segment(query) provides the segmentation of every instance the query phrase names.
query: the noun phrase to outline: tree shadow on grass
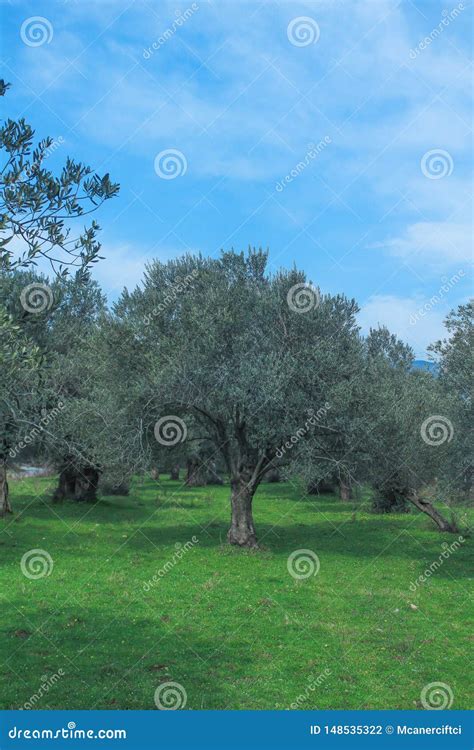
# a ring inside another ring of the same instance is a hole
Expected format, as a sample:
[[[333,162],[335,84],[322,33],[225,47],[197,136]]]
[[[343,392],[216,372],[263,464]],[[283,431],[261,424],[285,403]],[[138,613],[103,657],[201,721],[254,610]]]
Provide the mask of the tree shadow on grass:
[[[258,556],[267,553],[286,557],[294,551],[300,549],[311,549],[321,557],[335,555],[339,557],[364,559],[369,562],[378,557],[395,562],[402,559],[417,561],[424,568],[440,556],[445,548],[443,544],[452,544],[459,538],[451,534],[442,534],[434,530],[416,528],[406,529],[402,521],[388,523],[385,517],[345,523],[338,533],[335,525],[325,520],[312,524],[296,524],[281,526],[256,522],[257,538],[261,544],[261,550],[250,553]],[[199,547],[211,548],[223,546],[223,551],[232,550],[236,555],[241,550],[227,546],[226,537],[229,525],[227,521],[215,520],[204,529],[197,525],[169,526],[163,527],[143,526],[144,537],[136,534],[129,542],[134,548],[141,549],[144,554],[156,555],[156,548],[185,543],[195,536],[199,541]],[[437,568],[437,575],[458,578],[468,578],[470,574],[468,560],[473,554],[472,546],[467,539],[450,557],[448,565]],[[242,554],[249,554],[248,550],[242,550]]]
[[[29,614],[27,622],[16,612],[11,619],[12,631],[4,639],[11,641],[10,654],[14,653],[14,660],[7,655],[2,674],[8,675],[0,687],[0,709],[17,709],[31,699],[48,676],[55,673],[61,675],[56,684],[35,703],[35,709],[142,709],[157,710],[155,692],[159,686],[171,682],[179,683],[180,701],[186,696],[185,709],[224,708],[228,699],[228,689],[233,683],[233,671],[236,664],[241,672],[251,669],[247,646],[234,634],[219,641],[207,637],[198,620],[188,622],[182,615],[177,618],[157,601],[150,603],[156,614],[131,617],[106,608],[82,607],[59,609],[43,635],[41,628],[45,615]],[[160,698],[166,705],[166,696],[161,693]],[[21,641],[14,633],[24,633]],[[78,616],[74,618],[70,614],[77,611]]]

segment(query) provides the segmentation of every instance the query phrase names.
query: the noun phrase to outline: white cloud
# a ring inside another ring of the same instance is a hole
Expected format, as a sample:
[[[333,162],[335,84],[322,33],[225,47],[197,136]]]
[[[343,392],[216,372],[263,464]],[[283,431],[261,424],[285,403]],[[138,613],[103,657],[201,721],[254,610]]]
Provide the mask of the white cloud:
[[[408,226],[403,235],[372,244],[370,248],[380,248],[388,250],[394,255],[423,264],[433,269],[451,266],[455,264],[469,264],[472,260],[472,251],[471,230],[469,224],[459,224],[447,222],[419,222]]]
[[[370,298],[367,304],[363,306],[358,317],[363,333],[368,333],[369,329],[384,325],[393,333],[412,347],[417,357],[427,358],[427,344],[441,338],[445,332],[443,323],[446,313],[445,305],[440,305],[426,311],[424,307],[428,301],[421,297],[414,298],[389,295],[377,295]]]
[[[131,292],[142,281],[145,270],[145,265],[155,259],[165,262],[170,259],[183,254],[184,249],[170,246],[161,246],[147,251],[128,244],[114,244],[103,240],[100,254],[104,259],[100,261],[93,267],[92,276],[98,281],[110,300],[116,299],[125,287]],[[199,252],[193,250],[189,252]]]

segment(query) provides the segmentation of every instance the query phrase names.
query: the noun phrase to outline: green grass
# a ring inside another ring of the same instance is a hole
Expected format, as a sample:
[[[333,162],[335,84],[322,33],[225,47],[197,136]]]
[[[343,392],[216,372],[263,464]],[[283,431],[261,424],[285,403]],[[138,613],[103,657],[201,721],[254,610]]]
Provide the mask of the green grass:
[[[330,496],[303,499],[290,484],[264,484],[256,495],[254,512],[262,550],[252,552],[228,547],[225,542],[229,514],[228,487],[183,488],[179,482],[135,482],[129,498],[106,498],[94,506],[70,503],[50,505],[50,479],[30,479],[10,483],[15,516],[0,524],[0,665],[0,708],[19,708],[39,690],[43,680],[62,669],[65,674],[38,700],[37,709],[155,709],[154,692],[159,684],[172,679],[186,688],[188,709],[285,709],[302,696],[301,709],[420,709],[420,690],[431,681],[449,684],[454,696],[453,708],[468,708],[470,640],[468,587],[472,545],[470,538],[414,593],[409,586],[457,537],[439,533],[419,514],[379,516]],[[312,549],[320,559],[320,573],[305,580],[294,580],[287,571],[288,554],[297,549]],[[21,573],[20,558],[33,547],[47,550],[55,563],[50,575],[35,581]],[[147,592],[143,588],[193,535],[200,540]],[[311,679],[323,674],[319,685],[310,690]]]

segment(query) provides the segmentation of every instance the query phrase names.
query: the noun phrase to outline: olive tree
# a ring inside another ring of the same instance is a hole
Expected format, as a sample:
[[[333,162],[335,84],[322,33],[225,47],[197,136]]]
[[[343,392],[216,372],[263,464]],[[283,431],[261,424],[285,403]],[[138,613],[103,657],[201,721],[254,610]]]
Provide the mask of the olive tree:
[[[214,446],[207,460],[221,456],[230,478],[231,492],[231,524],[227,539],[232,544],[253,547],[257,544],[252,508],[254,495],[265,474],[280,461],[285,461],[284,446],[302,443],[313,428],[311,418],[326,401],[330,383],[338,380],[343,354],[357,334],[355,319],[356,303],[341,296],[323,296],[307,282],[304,274],[296,270],[269,273],[267,252],[251,250],[247,253],[223,252],[218,259],[188,256],[166,263],[155,261],[147,266],[143,284],[131,293],[125,292],[115,308],[116,322],[122,338],[132,345],[129,363],[138,358],[146,383],[142,388],[147,394],[147,411],[143,418],[161,419],[157,437],[164,444],[181,439],[188,433],[188,422],[192,420],[194,434],[199,428]],[[127,356],[119,359],[128,370]],[[324,416],[317,426],[324,429]]]
[[[472,301],[450,312],[445,322],[449,337],[433,344],[430,349],[437,366],[439,383],[445,398],[449,400],[454,419],[452,427],[452,434],[444,466],[444,483],[446,490],[464,497],[472,496],[474,469],[472,461],[473,431],[474,420],[472,395],[474,364],[473,358],[474,330],[473,320],[474,306]]]
[[[85,277],[91,265],[98,260],[100,247],[98,236],[99,227],[95,221],[80,231],[74,231],[78,220],[95,211],[103,202],[118,194],[118,185],[111,182],[108,174],[101,177],[83,164],[68,157],[62,170],[56,175],[46,165],[53,139],[45,138],[34,145],[35,131],[22,117],[17,121],[8,118],[0,127],[0,150],[3,160],[0,170],[0,281],[5,282],[16,269],[30,269],[41,259],[48,261],[55,274],[66,278],[69,269],[74,269],[79,280]],[[2,349],[7,366],[2,374],[2,410],[0,428],[0,462],[2,478],[0,485],[0,507],[6,507],[6,466],[12,446],[12,436],[25,427],[25,421],[32,422],[31,413],[19,423],[19,404],[29,404],[32,380],[26,398],[24,376],[34,359],[36,368],[43,372],[47,356],[36,357],[34,339],[28,342],[28,335],[34,327],[38,333],[43,325],[28,325],[28,332],[24,332],[25,318],[24,313],[49,314],[52,307],[52,294],[50,286],[42,281],[25,285],[19,294],[22,310],[17,316],[8,311],[3,296],[0,305]],[[0,79],[0,98],[6,94],[9,85]],[[41,386],[43,378],[39,377],[35,400],[41,399]],[[4,350],[6,345],[10,347],[11,357]],[[38,425],[32,424],[31,429],[38,430]]]
[[[48,137],[34,144],[35,130],[22,118],[17,121],[8,118],[0,128],[0,148],[5,157],[0,173],[0,269],[5,271],[20,267],[27,267],[41,258],[46,259],[59,274],[66,274],[69,266],[83,272],[98,260],[100,247],[98,236],[99,226],[94,220],[79,233],[73,234],[71,221],[94,212],[103,202],[116,195],[119,189],[117,184],[112,183],[108,174],[100,177],[89,167],[68,157],[60,173],[56,175],[46,166],[53,140]],[[0,85],[0,96],[4,96],[10,85],[1,80]]]
[[[19,327],[0,305],[0,448],[0,518],[12,511],[8,495],[7,468],[8,455],[27,430],[29,412],[35,399],[35,389],[38,383],[38,370],[40,363],[39,351],[32,341],[25,336]]]
[[[366,426],[363,437],[368,457],[368,477],[375,491],[376,507],[381,506],[383,510],[398,509],[404,510],[410,504],[429,516],[442,531],[457,531],[456,523],[446,518],[431,501],[427,489],[431,487],[440,502],[444,501],[435,482],[450,445],[439,432],[443,432],[444,424],[438,415],[440,410],[449,415],[449,402],[445,401],[437,380],[429,373],[413,370],[412,365],[413,354],[408,347],[383,328],[370,332],[366,342],[367,352],[367,366],[365,372],[368,397],[365,402]],[[383,502],[376,501],[381,497]]]

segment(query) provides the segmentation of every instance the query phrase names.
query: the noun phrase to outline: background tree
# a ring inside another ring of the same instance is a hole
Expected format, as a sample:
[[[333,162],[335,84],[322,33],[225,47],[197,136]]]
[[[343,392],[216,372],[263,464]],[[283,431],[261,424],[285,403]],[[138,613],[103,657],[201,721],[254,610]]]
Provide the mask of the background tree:
[[[474,364],[473,346],[474,342],[474,328],[473,321],[474,305],[472,301],[459,307],[447,316],[445,323],[450,338],[438,341],[429,348],[436,362],[440,386],[443,390],[445,399],[449,400],[453,416],[453,438],[450,443],[443,469],[443,482],[447,494],[458,494],[464,498],[472,497],[474,469],[472,461],[473,431],[474,419],[472,395]]]
[[[0,305],[0,518],[12,511],[8,496],[7,465],[11,452],[31,427],[31,412],[34,412],[37,400],[36,389],[38,382],[38,371],[40,364],[39,350],[22,332],[5,310]]]
[[[443,401],[443,395],[436,380],[431,374],[411,369],[412,354],[410,349],[385,329],[370,332],[367,341],[368,360],[366,372],[367,391],[368,397],[364,406],[367,417],[364,441],[369,459],[368,477],[375,491],[375,508],[385,510],[405,510],[409,503],[428,515],[442,531],[457,531],[456,522],[445,518],[434,505],[426,491],[430,486],[438,501],[444,501],[435,482],[439,470],[449,449],[449,442],[432,440],[432,429],[438,430],[439,424],[431,421],[441,407],[442,411],[449,411],[449,405]]]

